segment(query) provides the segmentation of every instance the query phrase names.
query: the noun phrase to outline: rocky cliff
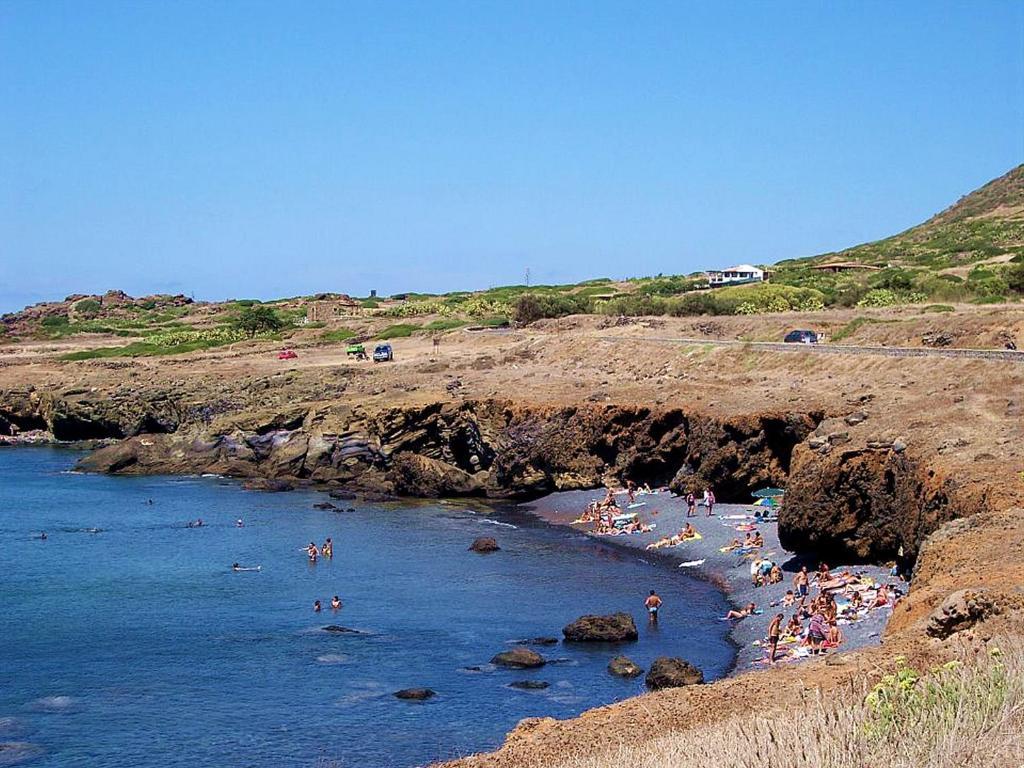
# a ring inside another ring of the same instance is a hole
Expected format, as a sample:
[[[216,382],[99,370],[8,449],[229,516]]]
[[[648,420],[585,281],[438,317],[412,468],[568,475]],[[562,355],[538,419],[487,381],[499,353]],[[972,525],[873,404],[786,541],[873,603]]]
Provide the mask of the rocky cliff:
[[[271,408],[190,406],[164,391],[134,390],[106,392],[8,392],[0,396],[0,433],[43,428],[62,440],[106,438],[118,440],[86,456],[79,466],[86,471],[134,474],[214,473],[253,480],[280,490],[301,483],[392,496],[477,496],[525,499],[555,491],[596,487],[608,482],[668,484],[677,494],[713,486],[722,501],[748,501],[750,491],[762,485],[786,485],[789,494],[780,521],[780,535],[786,548],[855,560],[893,559],[901,549],[910,564],[925,538],[941,524],[967,511],[987,508],[985,493],[928,468],[928,462],[897,439],[851,438],[847,426],[861,421],[855,412],[845,420],[820,412],[780,411],[721,417],[702,411],[607,404],[545,406],[490,399],[439,402],[373,410],[322,401]]]

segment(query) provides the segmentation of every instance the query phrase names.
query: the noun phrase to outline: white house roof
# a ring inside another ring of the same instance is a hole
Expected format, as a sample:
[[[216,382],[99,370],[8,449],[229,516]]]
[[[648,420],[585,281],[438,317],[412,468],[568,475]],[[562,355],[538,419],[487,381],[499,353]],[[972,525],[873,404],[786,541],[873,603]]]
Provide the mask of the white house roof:
[[[753,272],[764,271],[759,268],[748,264],[742,264],[740,265],[728,267],[721,270],[711,270],[714,272]]]

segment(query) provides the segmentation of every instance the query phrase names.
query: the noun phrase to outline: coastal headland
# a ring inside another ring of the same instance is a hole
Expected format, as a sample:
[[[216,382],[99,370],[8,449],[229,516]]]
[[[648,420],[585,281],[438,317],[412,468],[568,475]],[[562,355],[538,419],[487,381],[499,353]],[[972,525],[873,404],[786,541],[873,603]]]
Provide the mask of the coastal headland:
[[[900,554],[913,564],[913,581],[884,630],[881,645],[687,688],[661,691],[588,712],[574,721],[524,720],[498,752],[462,760],[464,766],[530,766],[705,725],[771,701],[781,706],[812,688],[827,692],[881,675],[898,655],[931,664],[1006,631],[1020,634],[1024,613],[1022,542],[1024,538],[1024,364],[1018,361],[924,356],[894,360],[883,354],[819,354],[712,344],[716,340],[741,340],[755,329],[767,339],[791,327],[837,327],[851,320],[835,311],[697,320],[657,318],[622,321],[580,316],[538,322],[524,329],[478,332],[461,330],[394,341],[396,361],[377,365],[346,356],[345,345],[293,338],[297,359],[278,360],[273,342],[256,341],[166,358],[68,360],[76,342],[11,344],[0,368],[0,431],[20,439],[85,440],[102,447],[82,456],[81,469],[117,473],[216,473],[245,478],[256,488],[279,491],[302,484],[372,496],[472,496],[524,500],[631,479],[681,492],[713,486],[721,502],[745,502],[759,485],[781,485],[788,491],[777,529],[782,547],[833,562],[884,563]],[[1024,340],[1024,310],[1012,306],[963,307],[939,317],[911,307],[881,312],[860,343],[921,348],[920,339],[931,332],[954,332],[963,347],[983,347],[1000,333]],[[704,336],[709,344],[663,341]]]

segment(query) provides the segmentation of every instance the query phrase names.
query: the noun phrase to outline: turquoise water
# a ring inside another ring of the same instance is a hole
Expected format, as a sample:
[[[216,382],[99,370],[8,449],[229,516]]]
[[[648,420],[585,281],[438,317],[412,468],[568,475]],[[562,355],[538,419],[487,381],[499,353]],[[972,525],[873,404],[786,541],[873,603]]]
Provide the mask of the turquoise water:
[[[312,493],[264,494],[244,491],[236,483],[216,478],[121,478],[67,473],[80,454],[52,448],[0,449],[0,742],[28,742],[43,750],[26,764],[48,768],[212,766],[410,766],[497,746],[520,718],[531,716],[564,717],[641,692],[643,682],[615,679],[604,671],[613,649],[556,645],[537,649],[556,662],[529,672],[494,670],[486,662],[515,638],[560,634],[560,627],[582,613],[627,610],[641,621],[646,590],[655,588],[667,600],[659,629],[641,628],[641,639],[622,650],[645,666],[657,655],[681,655],[702,667],[709,680],[726,674],[735,655],[726,638],[725,598],[708,584],[511,512],[490,521],[467,505],[374,505],[343,513],[312,509],[324,496]],[[310,566],[301,547],[329,536],[335,541],[335,559]],[[434,688],[439,696],[425,703],[398,701],[390,693],[414,685]],[[465,551],[474,536],[498,537],[503,551],[485,557]],[[548,681],[546,691],[520,691],[506,685],[522,678]],[[327,605],[335,593],[345,602],[341,612],[312,613],[314,598]],[[330,623],[358,629],[366,634],[338,635],[321,630]],[[232,562],[263,566],[259,573],[232,573]],[[199,516],[208,526],[189,530],[183,523]],[[45,529],[47,541],[32,538]]]

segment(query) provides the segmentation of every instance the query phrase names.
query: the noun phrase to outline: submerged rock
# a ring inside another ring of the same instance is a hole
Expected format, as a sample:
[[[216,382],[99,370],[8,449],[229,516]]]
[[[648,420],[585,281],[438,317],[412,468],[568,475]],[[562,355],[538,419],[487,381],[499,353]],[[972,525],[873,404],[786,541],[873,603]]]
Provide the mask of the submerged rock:
[[[496,540],[490,537],[481,537],[474,540],[472,544],[470,545],[469,550],[479,553],[488,553],[501,550]]]
[[[254,490],[268,492],[286,492],[294,490],[294,485],[288,481],[272,478],[254,478],[245,482],[242,487],[248,490]]]
[[[610,615],[585,615],[563,628],[563,634],[566,642],[617,642],[634,641],[638,639],[638,632],[632,616],[623,612]]]
[[[436,692],[428,688],[409,688],[394,692],[393,695],[397,698],[405,700],[415,700],[420,701],[429,699],[436,695]]]
[[[328,625],[323,627],[323,631],[340,634],[352,634],[359,635],[368,634],[362,631],[338,625]]]
[[[544,658],[536,652],[527,648],[520,647],[499,653],[491,659],[491,663],[503,667],[523,669],[526,668],[535,668],[543,666],[546,662]]]
[[[680,687],[704,683],[703,671],[684,660],[673,657],[659,657],[653,663],[645,679],[647,687],[653,690],[674,687]]]
[[[322,510],[337,510],[338,508],[333,504],[329,502],[318,502],[313,504],[314,508]]]
[[[514,645],[530,645],[545,646],[556,645],[558,641],[557,637],[543,636],[538,636],[538,637],[522,639],[521,640],[511,641]]]
[[[617,656],[610,660],[607,668],[609,673],[617,676],[630,678],[639,676],[645,672],[642,668],[626,656]]]
[[[545,681],[533,680],[524,680],[511,682],[508,687],[523,690],[542,690],[548,688],[551,684]]]

